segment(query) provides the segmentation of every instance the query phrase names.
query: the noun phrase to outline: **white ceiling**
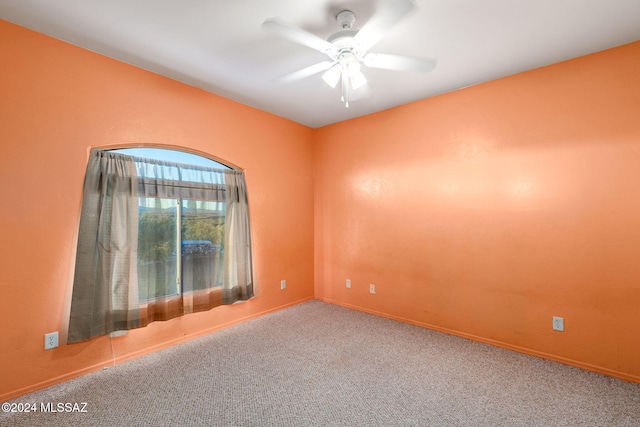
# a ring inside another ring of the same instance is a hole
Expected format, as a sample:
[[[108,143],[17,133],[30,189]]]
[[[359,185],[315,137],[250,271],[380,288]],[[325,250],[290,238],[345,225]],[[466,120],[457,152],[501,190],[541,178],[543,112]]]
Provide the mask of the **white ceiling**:
[[[355,102],[347,109],[339,102],[339,89],[332,89],[323,82],[320,74],[292,83],[277,85],[271,80],[326,59],[325,55],[263,30],[260,25],[268,18],[277,16],[324,38],[337,30],[335,16],[341,9],[350,9],[357,14],[356,27],[360,27],[374,14],[382,14],[393,5],[394,0],[38,0],[0,0],[0,18],[140,67],[315,128],[534,68],[640,40],[640,0],[415,0],[417,9],[395,26],[369,51],[436,58],[438,67],[429,74],[390,71],[366,68],[365,73],[372,93],[370,97]]]

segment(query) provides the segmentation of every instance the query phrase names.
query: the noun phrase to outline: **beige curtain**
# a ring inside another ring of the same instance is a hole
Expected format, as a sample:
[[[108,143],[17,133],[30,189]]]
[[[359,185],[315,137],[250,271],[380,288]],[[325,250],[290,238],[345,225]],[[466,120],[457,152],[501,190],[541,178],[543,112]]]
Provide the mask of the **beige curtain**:
[[[85,179],[75,270],[68,339],[69,343],[116,331],[129,329],[139,326],[140,318],[137,288],[138,196],[138,187],[135,163],[131,157],[93,149],[90,156]]]
[[[155,320],[166,320],[179,316],[254,297],[248,201],[244,173],[238,170],[209,168],[138,158],[94,149],[87,167],[69,327],[69,343],[88,339],[97,335],[144,326]],[[224,221],[224,236],[218,236],[220,246],[199,235],[219,226],[221,217]]]
[[[225,174],[226,212],[225,235],[224,277],[223,290],[223,303],[228,304],[248,299],[254,295],[254,287],[252,269],[251,238],[250,234],[248,201],[244,173],[239,171],[229,170]]]

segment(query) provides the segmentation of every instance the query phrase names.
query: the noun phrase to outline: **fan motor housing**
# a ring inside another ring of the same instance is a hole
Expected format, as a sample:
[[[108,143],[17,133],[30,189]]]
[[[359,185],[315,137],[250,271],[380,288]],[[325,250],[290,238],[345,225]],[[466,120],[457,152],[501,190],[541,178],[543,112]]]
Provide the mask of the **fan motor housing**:
[[[333,59],[337,59],[342,52],[347,51],[351,51],[357,58],[361,57],[364,53],[363,51],[353,39],[359,30],[347,29],[345,30],[341,30],[333,34],[327,39],[332,45],[330,51],[326,53]]]
[[[359,59],[365,54],[364,49],[360,48],[354,38],[357,34],[358,30],[353,28],[356,18],[356,14],[349,10],[343,10],[336,15],[336,20],[342,29],[328,37],[327,41],[332,45],[330,49],[325,52],[331,59],[338,60],[343,53],[348,52]]]

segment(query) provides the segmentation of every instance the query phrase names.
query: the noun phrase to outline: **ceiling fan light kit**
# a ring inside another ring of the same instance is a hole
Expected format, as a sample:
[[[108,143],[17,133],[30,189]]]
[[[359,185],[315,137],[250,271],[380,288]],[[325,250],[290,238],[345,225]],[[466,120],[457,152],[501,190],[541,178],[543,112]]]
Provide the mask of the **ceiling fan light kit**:
[[[362,70],[362,66],[396,71],[430,72],[435,66],[435,61],[431,59],[388,54],[366,53],[372,47],[382,38],[383,32],[399,21],[416,7],[412,0],[394,1],[391,9],[370,19],[360,30],[353,28],[356,18],[355,13],[349,10],[340,11],[336,17],[340,30],[333,34],[326,40],[277,18],[270,18],[263,23],[263,27],[295,42],[326,54],[330,60],[315,64],[276,79],[279,83],[287,83],[309,77],[323,71],[322,78],[333,89],[341,82],[341,101],[348,109],[351,94],[367,85],[367,80]]]
[[[337,22],[342,29],[329,37],[327,41],[330,43],[330,47],[324,51],[330,58],[333,62],[331,67],[323,76],[323,80],[334,89],[337,85],[338,81],[342,82],[341,88],[342,92],[341,97],[341,101],[347,109],[349,106],[349,93],[363,87],[367,83],[366,78],[361,70],[361,63],[364,58],[364,50],[358,44],[355,38],[358,31],[351,28],[355,22],[356,16],[352,11],[344,10],[339,13],[336,17]]]

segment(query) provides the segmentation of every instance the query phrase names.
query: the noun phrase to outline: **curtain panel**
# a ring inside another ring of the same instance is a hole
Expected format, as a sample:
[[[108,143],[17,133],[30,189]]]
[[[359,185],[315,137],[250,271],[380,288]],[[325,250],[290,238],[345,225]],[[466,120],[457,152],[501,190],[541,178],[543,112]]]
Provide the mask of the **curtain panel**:
[[[192,312],[208,310],[216,306],[249,299],[255,295],[253,277],[248,203],[244,173],[238,170],[209,168],[140,158],[95,149],[91,152],[85,178],[69,325],[68,344],[116,331],[142,327],[155,320],[166,320]]]

